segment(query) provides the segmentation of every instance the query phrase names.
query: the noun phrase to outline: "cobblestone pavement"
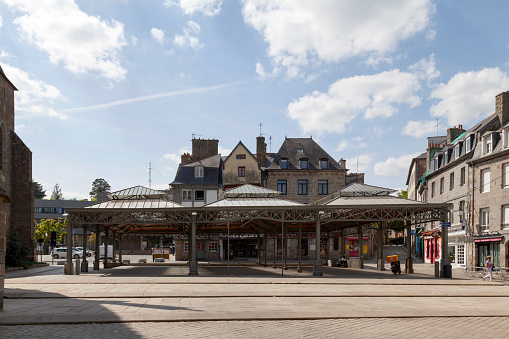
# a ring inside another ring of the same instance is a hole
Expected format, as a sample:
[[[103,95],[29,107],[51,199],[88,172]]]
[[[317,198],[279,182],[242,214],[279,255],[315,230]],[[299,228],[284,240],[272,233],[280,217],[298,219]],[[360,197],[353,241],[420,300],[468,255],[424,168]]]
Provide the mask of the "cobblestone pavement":
[[[270,321],[208,321],[186,322],[161,322],[94,324],[0,326],[0,338],[75,338],[79,337],[92,338],[165,338],[241,338],[245,339],[272,338],[406,338],[446,338],[450,339],[459,338],[509,338],[509,322],[507,317],[442,317],[440,318],[391,318],[302,320],[298,321],[289,320],[285,321],[276,320]]]

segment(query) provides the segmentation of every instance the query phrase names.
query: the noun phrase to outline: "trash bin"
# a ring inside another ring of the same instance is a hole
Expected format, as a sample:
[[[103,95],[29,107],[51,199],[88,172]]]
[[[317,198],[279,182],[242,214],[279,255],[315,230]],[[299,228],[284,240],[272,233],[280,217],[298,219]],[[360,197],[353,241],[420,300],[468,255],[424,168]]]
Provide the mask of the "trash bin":
[[[443,277],[446,278],[452,278],[452,265],[448,264],[447,265],[443,265]]]

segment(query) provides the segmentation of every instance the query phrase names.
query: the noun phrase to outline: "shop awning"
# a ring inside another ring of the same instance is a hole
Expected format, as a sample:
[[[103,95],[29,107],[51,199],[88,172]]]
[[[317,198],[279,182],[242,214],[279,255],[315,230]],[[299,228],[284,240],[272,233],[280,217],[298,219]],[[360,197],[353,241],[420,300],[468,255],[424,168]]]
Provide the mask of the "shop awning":
[[[496,238],[487,238],[475,239],[476,244],[477,243],[482,242],[498,242],[502,241],[502,237],[498,237]]]

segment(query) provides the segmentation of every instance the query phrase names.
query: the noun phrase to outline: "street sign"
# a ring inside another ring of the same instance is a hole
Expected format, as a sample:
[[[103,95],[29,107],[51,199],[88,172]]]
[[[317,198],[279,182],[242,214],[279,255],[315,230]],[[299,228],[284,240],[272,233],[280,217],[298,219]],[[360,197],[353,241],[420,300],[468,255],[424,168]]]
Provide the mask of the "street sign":
[[[415,230],[411,230],[411,235],[415,235]]]
[[[442,222],[441,226],[444,227],[451,227],[451,223],[449,222]]]

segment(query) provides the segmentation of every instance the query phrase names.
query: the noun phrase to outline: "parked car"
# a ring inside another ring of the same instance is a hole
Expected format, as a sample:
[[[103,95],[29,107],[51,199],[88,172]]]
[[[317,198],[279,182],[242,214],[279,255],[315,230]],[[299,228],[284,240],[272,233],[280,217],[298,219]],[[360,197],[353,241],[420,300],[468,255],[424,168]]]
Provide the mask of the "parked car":
[[[58,248],[54,248],[51,252],[52,257],[55,259],[63,258],[67,258],[67,247],[62,247]],[[76,259],[82,258],[83,254],[83,252],[81,251],[76,250],[78,249],[73,248],[72,253],[72,257]]]
[[[91,257],[94,253],[92,250],[87,249],[87,257]],[[83,252],[83,247],[76,247],[76,248],[78,251]]]

